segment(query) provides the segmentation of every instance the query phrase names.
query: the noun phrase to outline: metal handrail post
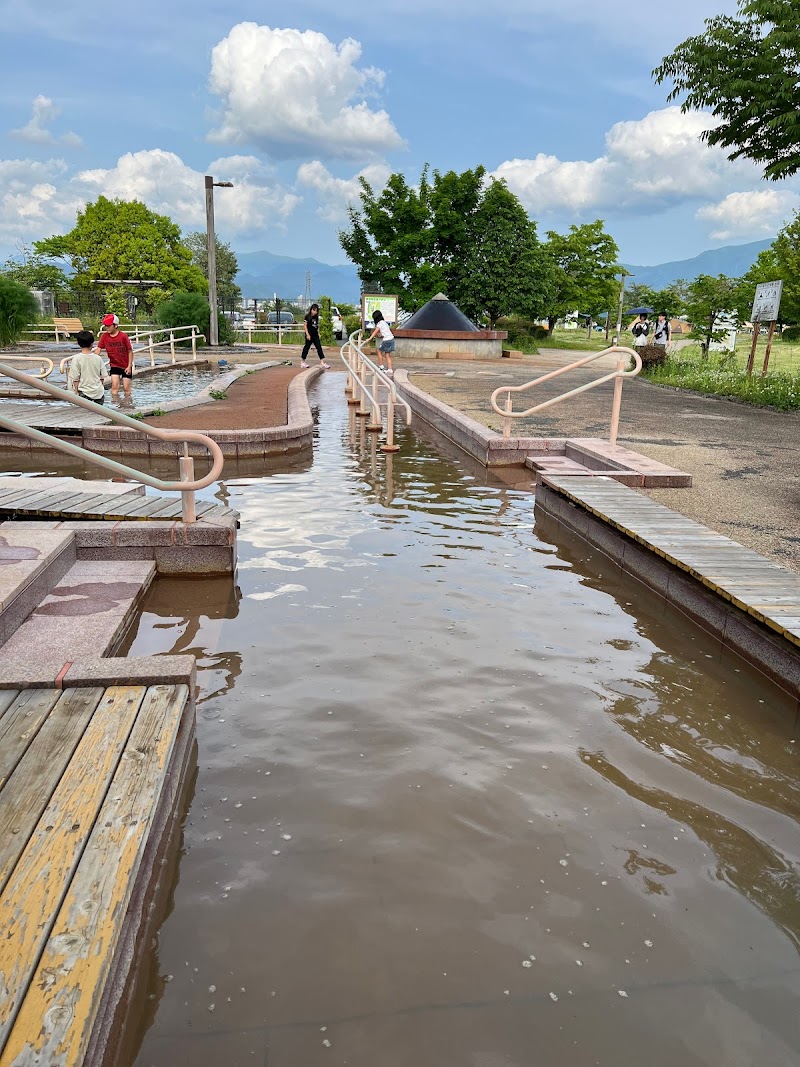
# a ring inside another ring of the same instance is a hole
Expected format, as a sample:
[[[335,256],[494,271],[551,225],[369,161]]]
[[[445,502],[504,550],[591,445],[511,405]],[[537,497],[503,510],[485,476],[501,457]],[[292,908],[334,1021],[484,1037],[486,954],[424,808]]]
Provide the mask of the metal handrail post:
[[[390,390],[387,403],[387,425],[386,440],[381,450],[386,453],[391,453],[399,451],[399,446],[394,443],[394,403],[391,391]]]
[[[192,326],[191,342],[192,346],[192,359],[195,363],[197,359],[197,334],[196,327]]]
[[[618,373],[614,380],[614,387],[609,441],[612,445],[616,445],[619,423],[624,379],[622,375],[624,368],[625,360],[621,353],[617,361],[617,369]]]
[[[182,489],[182,519],[184,523],[192,523],[196,521],[195,497],[193,488]],[[188,445],[184,444],[184,455],[179,459],[180,481],[188,483],[194,483],[194,460],[188,453]]]
[[[380,404],[378,397],[378,381],[376,372],[372,370],[371,379],[371,404],[370,421],[366,427],[368,431],[378,433],[382,430],[382,414]]]
[[[171,361],[174,365],[176,356],[175,349],[175,344],[174,331],[170,330],[169,338],[170,344]]]
[[[511,434],[511,420],[513,408],[513,401],[510,392],[507,395],[505,407],[507,415],[504,418],[503,434],[504,438],[510,438]]]
[[[152,331],[149,335],[149,350],[150,366],[153,367],[154,365],[154,347],[153,336]]]

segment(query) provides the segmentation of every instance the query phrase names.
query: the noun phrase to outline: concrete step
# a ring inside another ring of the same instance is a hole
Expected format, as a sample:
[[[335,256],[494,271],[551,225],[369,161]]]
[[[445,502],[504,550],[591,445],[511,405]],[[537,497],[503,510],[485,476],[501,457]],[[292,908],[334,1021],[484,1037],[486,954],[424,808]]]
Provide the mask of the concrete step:
[[[526,458],[525,465],[530,469],[536,471],[540,478],[544,476],[581,476],[586,477],[601,476],[610,477],[624,484],[635,486],[642,486],[642,476],[635,471],[623,470],[616,468],[595,466],[591,462],[583,463],[573,456],[562,454],[551,454],[542,456],[531,455]]]
[[[0,648],[0,657],[50,660],[63,657],[64,661],[85,657],[102,657],[112,654],[122,639],[132,620],[139,602],[154,578],[156,567],[153,561],[129,561],[75,561],[61,579],[32,611],[28,617]]]
[[[36,528],[35,524],[6,522],[0,525],[0,643],[5,642],[18,628],[40,602],[57,584],[77,561],[74,531]]]

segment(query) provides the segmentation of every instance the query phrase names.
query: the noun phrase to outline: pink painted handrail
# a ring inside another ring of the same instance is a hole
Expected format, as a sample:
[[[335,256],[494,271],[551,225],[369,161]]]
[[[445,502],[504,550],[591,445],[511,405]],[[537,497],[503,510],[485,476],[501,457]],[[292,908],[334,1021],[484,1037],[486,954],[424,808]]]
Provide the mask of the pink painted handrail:
[[[503,437],[511,437],[511,419],[528,417],[533,414],[614,379],[614,392],[609,441],[615,445],[617,437],[621,404],[623,380],[627,377],[634,377],[641,371],[642,365],[640,355],[632,349],[622,346],[612,346],[604,350],[557,369],[520,386],[501,386],[493,392],[490,399],[491,407],[504,418]],[[590,363],[611,353],[617,353],[617,365],[615,370],[597,379],[522,411],[513,411],[511,394],[524,392],[542,383]],[[497,399],[502,392],[506,394],[505,409],[499,406]],[[632,358],[635,366],[629,370],[624,369],[628,358]]]

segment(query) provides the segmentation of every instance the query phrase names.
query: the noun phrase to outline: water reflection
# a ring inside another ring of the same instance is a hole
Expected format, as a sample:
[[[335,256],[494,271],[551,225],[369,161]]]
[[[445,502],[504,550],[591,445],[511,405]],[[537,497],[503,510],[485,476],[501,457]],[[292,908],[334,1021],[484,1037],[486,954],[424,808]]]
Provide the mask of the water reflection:
[[[174,912],[161,930],[161,972],[173,974],[137,1061],[140,1066],[265,1062],[282,1067],[333,1059],[353,1065],[457,1064],[650,1065],[789,1064],[797,1060],[798,931],[796,746],[791,745],[795,709],[775,690],[575,538],[556,536],[534,521],[529,476],[489,474],[423,436],[400,431],[402,452],[386,456],[346,410],[339,379],[321,379],[318,437],[311,468],[229,480],[224,493],[241,514],[239,593],[221,585],[203,602],[200,582],[153,592],[130,651],[200,650],[200,770]]]

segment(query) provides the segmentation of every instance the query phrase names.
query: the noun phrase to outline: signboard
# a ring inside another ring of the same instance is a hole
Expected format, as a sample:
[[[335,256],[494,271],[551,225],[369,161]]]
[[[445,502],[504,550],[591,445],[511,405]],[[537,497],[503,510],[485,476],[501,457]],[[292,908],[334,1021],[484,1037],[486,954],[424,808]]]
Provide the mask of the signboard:
[[[366,328],[373,326],[372,316],[374,311],[379,310],[382,314],[385,321],[390,325],[397,322],[398,310],[398,297],[394,295],[380,294],[362,294],[362,321]]]
[[[757,285],[751,315],[752,323],[763,322],[773,322],[777,320],[782,292],[782,281],[776,281]]]

